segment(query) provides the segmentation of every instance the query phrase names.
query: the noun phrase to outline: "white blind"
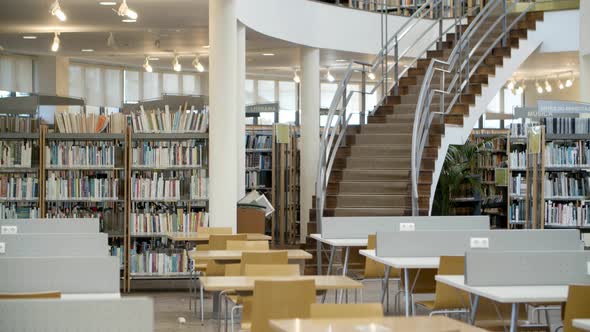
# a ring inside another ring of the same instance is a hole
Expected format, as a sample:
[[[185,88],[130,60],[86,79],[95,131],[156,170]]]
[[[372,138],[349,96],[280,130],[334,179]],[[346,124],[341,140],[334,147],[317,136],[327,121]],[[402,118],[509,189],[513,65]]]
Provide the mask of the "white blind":
[[[186,75],[182,75],[182,93],[188,95],[200,95],[200,78],[195,75],[188,75],[184,74]]]
[[[256,103],[257,96],[255,96],[255,89],[254,80],[245,80],[245,101],[246,105],[251,105]]]
[[[143,94],[142,99],[153,99],[161,97],[160,89],[159,74],[152,72],[153,73],[143,72]]]
[[[122,75],[122,71],[119,69],[105,69],[104,72],[104,86],[105,84],[104,93],[105,93],[104,106],[108,106],[115,107],[122,105],[123,98]]]
[[[120,68],[81,64],[71,64],[69,67],[69,95],[74,97],[83,98],[89,107],[122,107],[123,93],[122,78],[123,72]]]
[[[33,58],[17,56],[0,56],[0,90],[16,92],[29,93],[33,92]]]
[[[284,123],[295,123],[296,111],[297,99],[297,95],[296,86],[295,82],[289,81],[279,81],[279,105],[280,109],[279,118],[279,122]]]
[[[265,103],[272,102],[276,101],[275,90],[275,81],[263,80],[259,80],[258,83],[258,95],[257,102],[261,103]]]
[[[82,66],[70,65],[69,68],[69,95],[73,97],[83,98],[85,97],[84,84],[84,72]]]
[[[179,94],[180,92],[179,79],[179,75],[178,74],[168,73],[164,73],[163,76],[163,92],[166,93],[175,94]]]
[[[133,71],[125,70],[124,75],[124,100],[126,103],[131,102],[136,102],[140,100],[140,94],[139,81],[140,73],[137,71]]]

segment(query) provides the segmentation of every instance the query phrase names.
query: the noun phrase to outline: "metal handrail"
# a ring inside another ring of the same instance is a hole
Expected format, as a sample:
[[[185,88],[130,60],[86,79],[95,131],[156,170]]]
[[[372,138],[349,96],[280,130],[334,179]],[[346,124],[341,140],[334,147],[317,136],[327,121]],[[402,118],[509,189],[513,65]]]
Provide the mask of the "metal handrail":
[[[468,92],[470,78],[476,73],[479,67],[498,43],[502,41],[505,47],[507,35],[510,31],[534,5],[532,1],[508,26],[507,22],[508,16],[516,7],[519,1],[514,2],[509,9],[506,5],[506,0],[492,0],[476,17],[462,35],[446,60],[432,59],[425,74],[420,91],[417,104],[412,133],[411,171],[412,187],[412,215],[419,215],[418,182],[424,148],[425,148],[430,134],[430,128],[436,115],[448,115],[461,96],[465,88]],[[485,50],[474,66],[469,65],[476,51],[487,39],[490,34],[502,23],[502,31]],[[480,30],[486,20],[491,17],[491,24],[477,40],[473,41],[476,31]],[[440,95],[440,109],[437,113],[430,110],[435,95]],[[437,89],[432,86],[435,72],[440,72],[441,86]],[[502,4],[502,12],[497,18],[491,14]],[[452,80],[445,89],[445,75],[452,75]],[[451,100],[445,108],[445,96],[452,96]],[[467,53],[463,54],[466,49]]]
[[[412,65],[420,58],[438,41],[442,41],[443,34],[447,33],[462,22],[462,18],[443,31],[443,15],[445,0],[428,0],[403,24],[391,38],[385,38],[381,49],[371,63],[360,61],[350,61],[343,79],[339,84],[329,108],[325,130],[321,137],[320,144],[320,155],[318,161],[316,184],[316,219],[319,231],[321,231],[321,223],[323,215],[326,192],[333,163],[336,157],[338,149],[344,139],[350,118],[346,116],[346,108],[354,93],[360,93],[363,97],[368,94],[374,94],[381,88],[384,92],[376,105],[381,105],[387,96],[390,89],[396,87],[400,78],[411,68],[407,65],[400,75],[399,68],[400,54],[405,55],[418,44],[418,40],[427,35],[438,23],[440,27],[436,39],[426,47],[418,51]],[[366,91],[364,83],[360,91],[345,91],[354,72],[360,72],[365,83],[368,74],[376,72],[380,67],[382,75],[370,91]],[[435,13],[439,14],[417,40],[400,53],[398,47],[401,40],[423,20],[431,14],[435,17]],[[394,61],[388,65],[388,58],[393,51]],[[389,79],[390,71],[394,72],[393,79]]]

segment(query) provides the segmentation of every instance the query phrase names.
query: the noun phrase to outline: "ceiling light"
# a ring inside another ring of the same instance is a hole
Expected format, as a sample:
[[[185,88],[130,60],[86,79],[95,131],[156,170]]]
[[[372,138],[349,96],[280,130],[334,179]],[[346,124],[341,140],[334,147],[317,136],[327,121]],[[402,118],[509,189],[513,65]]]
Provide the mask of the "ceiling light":
[[[516,88],[516,92],[519,94],[522,94],[523,93],[525,88],[526,88],[525,81],[523,80],[520,85]]]
[[[203,48],[208,49],[210,48],[210,45],[207,45],[203,46]]]
[[[204,72],[205,69],[204,66],[200,63],[199,58],[200,57],[196,56],[192,63],[192,64],[198,72]]]
[[[136,20],[138,18],[138,14],[136,12],[129,8],[126,2],[126,0],[123,0],[117,12],[119,16],[126,16],[130,19],[132,20]]]
[[[300,83],[301,80],[297,72],[297,70],[294,71],[293,81],[296,83]]]
[[[535,83],[538,94],[542,94],[543,93],[543,89],[539,84],[537,80]]]
[[[565,86],[564,85],[562,81],[560,80],[558,80],[558,88],[561,90],[563,90]]]
[[[347,60],[345,59],[338,59],[334,61],[338,62],[347,62]]]
[[[57,32],[55,32],[54,35],[53,43],[52,44],[51,49],[53,52],[57,52],[59,50],[60,44],[59,33]]]
[[[50,9],[50,13],[54,16],[56,16],[61,22],[66,21],[67,18],[65,14],[61,9],[60,7],[59,0],[57,0],[51,5]]]
[[[149,57],[147,58],[151,61],[157,61],[161,59],[157,57],[156,57]]]
[[[566,80],[565,86],[569,88],[570,87],[573,85],[574,77],[573,72],[571,72],[571,74],[570,78]]]
[[[375,80],[376,76],[375,75],[372,71],[369,71],[368,76],[369,79],[371,80]]]
[[[334,82],[335,78],[334,77],[330,72],[329,67],[326,75],[327,76],[325,76],[328,81],[330,82]]]
[[[127,23],[134,23],[137,21],[134,19],[123,19],[122,22]]]
[[[507,88],[510,90],[514,90],[515,84],[514,80],[510,80],[508,84],[507,83]]]
[[[178,56],[176,55],[175,54],[173,61],[173,70],[179,72],[181,71],[182,67],[179,62]]]
[[[81,49],[81,52],[94,52],[94,49],[89,48],[87,49]]]
[[[551,92],[552,90],[552,86],[550,84],[548,80],[546,80],[545,83],[545,88],[546,92]]]
[[[22,36],[22,38],[28,40],[32,40],[37,39],[37,36],[29,35],[24,35],[26,36]]]
[[[112,6],[116,5],[116,2],[108,1],[103,1],[99,2],[100,5],[105,6]]]
[[[273,56],[276,54],[272,53],[262,53],[263,56]]]
[[[147,57],[146,56],[145,61],[143,65],[143,69],[144,68],[146,72],[150,72],[150,74],[153,70],[152,66],[149,63],[149,57]]]

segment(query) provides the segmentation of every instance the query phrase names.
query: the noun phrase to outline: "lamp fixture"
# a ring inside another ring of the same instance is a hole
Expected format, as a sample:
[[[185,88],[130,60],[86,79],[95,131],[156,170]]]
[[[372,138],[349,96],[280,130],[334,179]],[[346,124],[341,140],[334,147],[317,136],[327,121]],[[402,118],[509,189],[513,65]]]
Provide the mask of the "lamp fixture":
[[[143,65],[143,69],[144,67],[145,71],[150,73],[154,70],[153,69],[149,62],[149,57],[147,57],[146,56],[145,61]]]
[[[126,0],[123,0],[117,12],[118,15],[121,16],[126,16],[130,19],[132,20],[136,20],[138,17],[138,13],[129,8],[126,2]]]
[[[297,72],[297,70],[294,70],[293,82],[294,81],[296,83],[300,83],[301,81],[300,77]]]
[[[526,88],[525,82],[526,81],[522,80],[521,84],[517,87],[515,91],[517,92],[515,93],[521,94],[523,93],[525,88]]]
[[[175,55],[173,61],[173,70],[177,72],[180,72],[182,68],[181,64],[179,62],[178,55]]]
[[[566,80],[565,86],[569,88],[569,87],[573,86],[574,77],[573,72],[570,72],[570,78]]]
[[[511,79],[507,85],[507,88],[510,90],[514,90],[515,86],[515,81]]]
[[[61,22],[66,21],[67,17],[66,15],[61,9],[59,2],[59,0],[55,0],[55,2],[51,5],[50,10],[51,15],[56,16]]]
[[[545,91],[549,93],[550,92],[552,92],[552,87],[548,80],[546,78],[545,83]]]
[[[94,49],[90,48],[84,48],[86,49],[81,49],[81,52],[89,53],[90,52],[94,52]]]
[[[329,82],[334,82],[335,80],[334,76],[330,73],[330,69],[328,67],[327,73],[325,77]]]
[[[561,80],[560,78],[558,81],[558,88],[561,90],[563,90],[565,87],[562,81]]]
[[[199,60],[199,56],[196,56],[192,63],[192,64],[198,72],[204,72],[205,69],[203,65],[201,64]]]
[[[26,35],[22,36],[23,39],[28,40],[33,40],[37,39],[37,36],[31,35]]]
[[[262,53],[263,56],[273,56],[276,54],[272,53]]]
[[[105,6],[112,6],[116,5],[116,2],[112,1],[103,1],[99,2],[100,5]]]
[[[367,75],[370,80],[375,80],[376,76],[375,75],[372,71],[369,71],[368,75]]]
[[[535,83],[538,94],[542,94],[543,93],[543,89],[539,84],[537,80]]]
[[[55,32],[53,42],[51,48],[52,52],[57,52],[59,49],[60,45],[59,32]]]

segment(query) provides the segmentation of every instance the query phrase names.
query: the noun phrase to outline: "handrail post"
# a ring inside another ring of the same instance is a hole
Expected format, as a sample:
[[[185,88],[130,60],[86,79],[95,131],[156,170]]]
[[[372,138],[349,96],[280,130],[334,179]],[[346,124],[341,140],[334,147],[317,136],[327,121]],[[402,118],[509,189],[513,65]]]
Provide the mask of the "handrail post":
[[[343,83],[343,87],[342,102],[342,113],[340,117],[340,128],[344,128],[345,121],[347,112],[346,106],[347,94],[347,86],[344,81]],[[343,146],[345,144],[344,142]]]
[[[507,9],[506,0],[502,0],[503,12],[504,16],[503,17],[503,33],[502,46],[505,47],[507,46],[507,36],[506,32],[507,26]]]
[[[362,66],[363,69],[361,73],[361,108],[359,118],[359,123],[360,125],[365,124],[366,108],[366,75],[367,77],[366,70],[366,66]]]
[[[442,49],[443,35],[443,1],[441,0],[439,3],[439,15],[438,19],[439,33],[439,49]]]
[[[395,95],[399,95],[399,54],[398,41],[398,37],[396,34],[394,41],[394,80],[395,78],[394,85],[394,91]]]

